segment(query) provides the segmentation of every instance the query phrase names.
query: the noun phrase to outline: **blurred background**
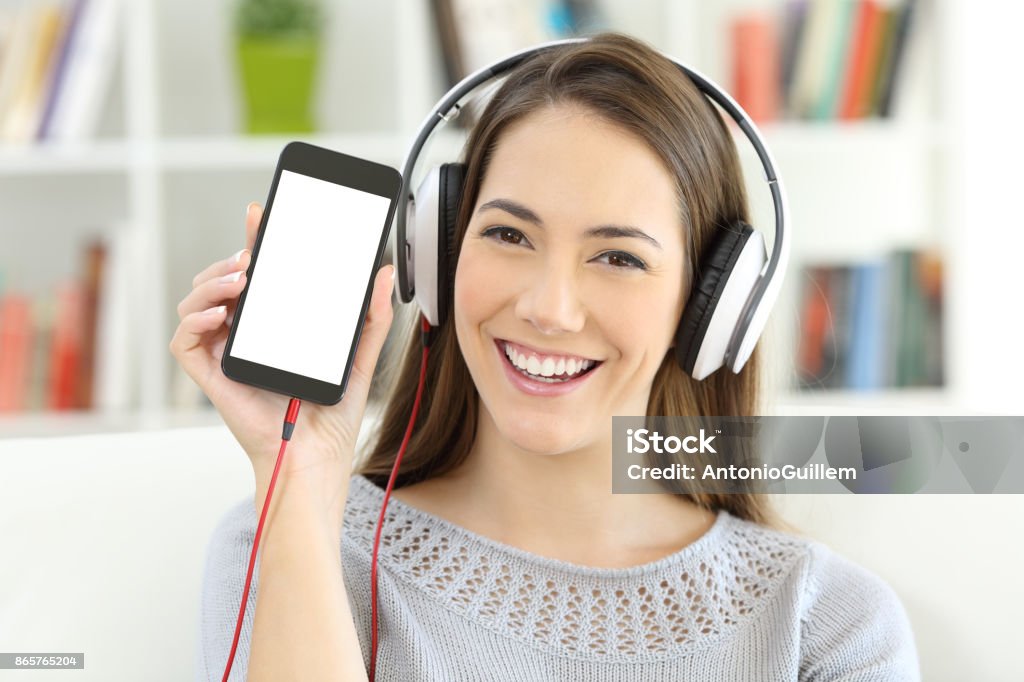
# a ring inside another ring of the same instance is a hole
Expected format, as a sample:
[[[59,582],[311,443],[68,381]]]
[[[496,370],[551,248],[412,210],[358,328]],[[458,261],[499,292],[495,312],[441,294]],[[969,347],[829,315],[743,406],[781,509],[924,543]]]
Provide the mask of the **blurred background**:
[[[2,0],[0,15],[0,437],[216,422],[209,405],[166,350],[177,323],[175,308],[200,268],[242,247],[242,211],[249,201],[265,201],[277,154],[287,140],[300,139],[397,166],[423,117],[454,79],[503,54],[541,41],[609,29],[626,31],[681,59],[728,89],[761,125],[788,188],[795,248],[786,287],[763,346],[772,357],[770,411],[897,409],[904,406],[975,411],[1020,409],[1021,399],[1003,364],[995,377],[983,358],[999,358],[1015,332],[983,307],[994,297],[1020,289],[1014,271],[989,268],[994,243],[1019,250],[1022,238],[1003,214],[992,224],[973,221],[965,162],[968,127],[998,128],[999,118],[987,109],[968,121],[965,27],[972,15],[987,25],[1008,7],[946,0],[689,0],[589,1],[415,0],[366,3],[346,0]],[[757,223],[772,239],[770,201],[750,146],[740,139]],[[432,146],[426,161],[457,158],[464,133],[452,125]],[[973,179],[984,184],[994,168],[979,167]],[[982,66],[998,84],[999,62]]]
[[[965,200],[964,18],[972,10],[956,0],[562,1],[443,0],[369,3],[319,0],[180,0],[6,0],[0,7],[0,239],[0,435],[185,423],[212,417],[208,404],[171,358],[165,347],[177,323],[175,307],[202,266],[242,246],[242,210],[250,200],[264,201],[278,151],[288,139],[302,139],[398,166],[422,116],[455,79],[501,55],[546,40],[609,29],[626,31],[683,60],[727,88],[763,128],[788,188],[794,238],[793,264],[765,346],[772,355],[772,411],[910,406],[983,411],[1021,401],[1008,381],[1003,395],[979,377],[973,358],[1001,350],[973,337],[987,334],[968,322],[970,301],[987,298],[1001,275],[985,271],[986,239],[1021,238],[1004,225],[972,226]],[[770,203],[750,147],[741,140],[757,222],[771,238]],[[455,125],[439,138],[428,161],[457,158],[463,139]]]
[[[179,302],[198,271],[244,246],[243,210],[250,201],[265,201],[278,154],[288,140],[299,139],[398,167],[424,116],[455,79],[498,56],[546,40],[609,29],[627,32],[688,63],[731,92],[758,122],[788,189],[793,243],[790,271],[763,345],[770,367],[767,414],[1024,414],[1021,295],[1024,290],[1024,219],[1019,208],[1022,136],[1014,120],[1024,104],[1015,67],[1024,62],[1019,34],[1024,6],[995,0],[335,0],[0,0],[0,462],[0,535],[15,561],[0,562],[0,650],[91,651],[91,679],[179,679],[191,673],[205,545],[227,504],[252,496],[251,467],[220,419],[168,352]],[[898,591],[914,623],[925,679],[1021,679],[1019,614],[1024,598],[1016,572],[1024,559],[1021,501],[1016,496],[792,496],[780,501],[790,521],[882,576]],[[740,139],[756,224],[772,239],[770,202],[751,148]],[[459,157],[465,131],[453,125],[435,140],[421,166]],[[161,677],[152,661],[168,661]]]

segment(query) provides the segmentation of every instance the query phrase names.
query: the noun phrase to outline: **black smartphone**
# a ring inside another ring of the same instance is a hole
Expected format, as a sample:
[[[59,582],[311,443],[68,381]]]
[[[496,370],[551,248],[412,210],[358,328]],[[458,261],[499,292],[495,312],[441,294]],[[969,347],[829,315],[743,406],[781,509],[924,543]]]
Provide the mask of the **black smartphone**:
[[[240,295],[221,362],[224,374],[234,380],[318,404],[337,404],[344,395],[371,296],[373,280],[380,263],[402,183],[400,172],[390,167],[301,142],[288,143],[279,158],[246,275],[248,280]]]

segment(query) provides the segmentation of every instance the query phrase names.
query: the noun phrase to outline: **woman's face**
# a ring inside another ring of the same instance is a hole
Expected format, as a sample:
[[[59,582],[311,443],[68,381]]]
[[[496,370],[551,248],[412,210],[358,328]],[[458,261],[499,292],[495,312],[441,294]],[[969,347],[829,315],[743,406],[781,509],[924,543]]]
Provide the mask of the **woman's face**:
[[[611,415],[644,415],[654,376],[673,340],[683,303],[684,242],[673,177],[643,140],[579,107],[556,105],[533,112],[502,134],[485,177],[459,254],[454,289],[454,316],[458,342],[483,404],[501,434],[518,446],[532,452],[560,453],[610,439]]]

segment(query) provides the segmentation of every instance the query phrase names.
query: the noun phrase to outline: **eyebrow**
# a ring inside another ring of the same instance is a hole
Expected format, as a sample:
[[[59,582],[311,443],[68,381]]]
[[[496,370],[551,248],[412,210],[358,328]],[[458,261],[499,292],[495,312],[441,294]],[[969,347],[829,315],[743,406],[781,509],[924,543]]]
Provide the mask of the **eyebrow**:
[[[583,235],[588,238],[614,238],[623,237],[644,239],[659,249],[663,249],[661,244],[650,235],[636,227],[617,225],[602,225],[587,229]],[[479,207],[477,214],[489,209],[498,209],[506,212],[520,219],[534,224],[539,227],[544,228],[543,222],[537,214],[527,207],[517,202],[506,199],[499,198],[488,201]]]

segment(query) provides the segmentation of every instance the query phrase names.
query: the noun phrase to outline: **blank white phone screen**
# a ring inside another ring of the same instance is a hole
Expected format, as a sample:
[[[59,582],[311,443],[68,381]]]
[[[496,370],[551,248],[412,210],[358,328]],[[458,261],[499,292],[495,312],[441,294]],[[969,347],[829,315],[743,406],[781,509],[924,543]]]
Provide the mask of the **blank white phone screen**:
[[[388,211],[390,199],[282,169],[231,350],[231,356],[340,386]]]

